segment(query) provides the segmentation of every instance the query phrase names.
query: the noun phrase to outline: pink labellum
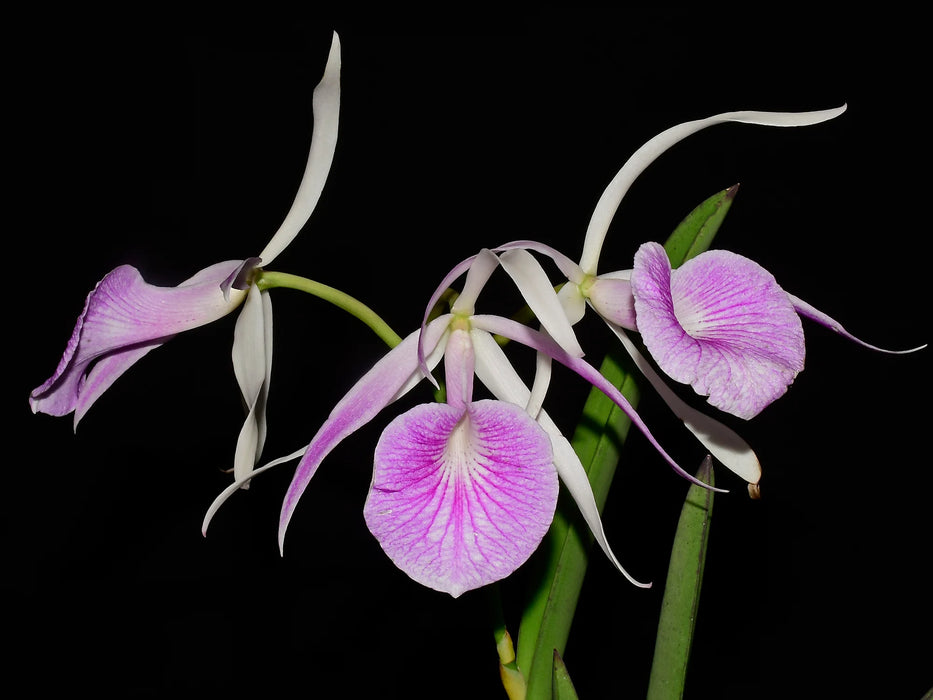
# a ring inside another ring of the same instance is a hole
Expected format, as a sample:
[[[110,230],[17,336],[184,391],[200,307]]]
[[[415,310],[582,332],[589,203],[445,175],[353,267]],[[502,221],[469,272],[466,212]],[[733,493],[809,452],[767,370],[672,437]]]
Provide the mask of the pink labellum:
[[[558,492],[558,480],[549,436],[522,408],[502,401],[481,400],[459,408],[437,403],[419,405],[394,420],[383,432],[376,450],[373,480],[363,513],[368,526],[392,561],[415,581],[454,596],[504,578],[517,569],[539,545],[553,518]]]

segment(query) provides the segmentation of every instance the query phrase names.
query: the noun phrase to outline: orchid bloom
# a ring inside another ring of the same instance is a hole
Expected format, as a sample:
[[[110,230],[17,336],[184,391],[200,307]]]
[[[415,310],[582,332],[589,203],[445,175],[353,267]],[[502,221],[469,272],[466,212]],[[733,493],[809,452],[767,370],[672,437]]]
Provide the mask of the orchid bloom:
[[[732,112],[682,124],[661,133],[639,149],[620,170],[601,197],[591,219],[579,266],[556,251],[536,243],[520,242],[503,245],[502,263],[520,285],[530,286],[536,275],[544,274],[526,249],[535,249],[552,257],[568,279],[558,296],[571,324],[582,318],[586,301],[607,323],[675,412],[687,414],[687,427],[705,420],[670,392],[623,332],[637,329],[653,359],[666,374],[678,382],[687,383],[719,409],[742,418],[751,418],[784,393],[804,366],[805,346],[800,315],[825,326],[850,340],[873,350],[895,354],[913,352],[925,346],[902,351],[885,350],[856,338],[837,321],[792,294],[785,292],[770,273],[748,258],[721,249],[703,252],[674,271],[662,246],[647,242],[636,252],[633,269],[597,275],[598,258],[611,218],[634,179],[660,154],[685,137],[705,127],[728,121],[777,126],[802,126],[836,118],[845,108],[803,113]],[[725,464],[754,484],[757,460],[749,449],[743,457],[729,449]],[[543,310],[543,325],[554,324],[556,338],[569,333],[560,316]],[[715,455],[721,441],[718,428],[712,440],[700,430],[697,435]],[[538,304],[552,303],[546,296],[539,296]],[[733,433],[725,441],[738,447]]]
[[[639,368],[665,402],[712,454],[751,485],[753,495],[762,471],[755,452],[731,429],[686,404],[672,391],[625,333],[625,329],[639,331],[653,359],[670,378],[690,384],[721,410],[749,419],[782,394],[803,366],[804,342],[799,313],[869,347],[878,349],[854,338],[836,321],[781,289],[768,272],[749,259],[723,251],[707,251],[673,272],[663,248],[653,243],[642,246],[635,258],[634,269],[596,274],[600,251],[613,216],[632,183],[658,156],[687,136],[712,125],[729,122],[785,127],[811,125],[835,118],[846,111],[845,107],[804,113],[730,112],[673,126],[645,143],[621,168],[602,195],[591,218],[579,264],[549,246],[532,241],[516,241],[497,248],[502,266],[509,272],[546,331],[569,353],[579,347],[571,326],[581,320],[589,304],[619,338]],[[568,281],[556,295],[541,265],[528,251],[535,251],[551,258]]]
[[[236,378],[249,412],[238,438],[234,467],[235,478],[240,479],[250,473],[262,451],[266,430],[265,406],[268,393],[272,355],[272,312],[269,294],[257,287],[258,266],[270,264],[296,237],[316,207],[333,160],[337,136],[339,103],[340,43],[335,33],[323,75],[313,94],[314,125],[309,157],[296,197],[283,222],[259,256],[243,260],[231,260],[207,267],[176,287],[161,287],[147,284],[137,269],[125,264],[108,273],[89,294],[54,375],[30,394],[32,412],[61,416],[73,412],[75,428],[92,404],[139,359],[177,334],[217,320],[244,305],[235,327],[232,356]]]
[[[456,278],[466,270],[466,281],[450,312],[428,321],[393,348],[342,398],[305,449],[257,469],[253,476],[286,460],[303,455],[283,502],[279,530],[280,548],[299,499],[324,459],[337,445],[414,387],[444,358],[447,402],[419,404],[393,420],[383,431],[375,451],[373,478],[364,510],[366,523],[392,561],[415,581],[455,596],[503,578],[519,567],[537,547],[552,521],[558,493],[558,477],[563,481],[608,559],[634,584],[609,547],[586,473],[570,444],[534,398],[493,336],[500,335],[532,348],[569,367],[612,398],[678,473],[697,484],[658,444],[624,396],[591,365],[567,352],[547,334],[501,316],[475,314],[476,298],[500,261],[491,251],[485,250],[450,273],[434,293],[429,310]],[[218,496],[205,517],[204,530],[221,504],[238,488],[235,483]],[[473,400],[474,376],[482,382],[496,399]]]

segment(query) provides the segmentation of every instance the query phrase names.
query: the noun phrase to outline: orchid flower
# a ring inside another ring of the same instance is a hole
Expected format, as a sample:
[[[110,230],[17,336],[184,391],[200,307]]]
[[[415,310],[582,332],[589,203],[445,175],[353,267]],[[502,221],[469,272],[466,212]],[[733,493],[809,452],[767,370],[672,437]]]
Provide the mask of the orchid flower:
[[[125,264],[108,273],[90,292],[54,375],[32,392],[29,399],[33,412],[61,416],[73,412],[75,428],[92,404],[129,368],[153,349],[162,345],[177,334],[212,322],[244,306],[235,327],[232,355],[236,378],[249,413],[238,437],[233,471],[237,480],[249,474],[261,455],[266,432],[265,406],[268,395],[272,355],[272,311],[269,293],[258,288],[259,266],[271,263],[300,232],[315,208],[322,191],[334,156],[338,125],[339,102],[340,44],[335,32],[322,79],[313,92],[314,127],[308,161],[293,204],[276,233],[257,257],[218,263],[204,269],[176,287],[161,287],[148,284],[136,268]]]
[[[449,285],[466,270],[466,281],[450,311],[424,323],[376,363],[342,398],[306,448],[255,470],[253,476],[290,458],[302,456],[284,500],[279,527],[280,548],[298,501],[324,459],[338,444],[412,389],[444,358],[447,403],[421,403],[394,419],[383,431],[375,451],[373,476],[364,510],[366,523],[392,561],[415,581],[455,596],[503,578],[518,568],[537,547],[552,521],[558,493],[558,477],[563,481],[608,559],[634,584],[609,547],[586,472],[566,438],[536,402],[493,336],[500,335],[532,348],[569,367],[612,398],[679,474],[700,484],[663,450],[623,395],[591,365],[567,352],[547,334],[501,316],[475,314],[476,298],[500,261],[490,250],[484,250],[466,265],[452,271],[434,293],[429,309]],[[238,487],[234,483],[215,499],[204,520],[204,531],[220,506]],[[496,399],[473,400],[473,377],[478,377]]]
[[[587,305],[593,308],[618,337],[639,368],[665,402],[713,455],[754,487],[761,478],[761,466],[753,450],[730,428],[689,406],[672,391],[624,332],[638,329],[653,359],[672,379],[692,384],[699,393],[709,395],[714,406],[739,416],[751,417],[783,393],[803,365],[803,336],[798,314],[807,316],[853,339],[836,321],[780,289],[770,274],[748,259],[721,251],[710,251],[672,272],[663,249],[655,244],[644,246],[636,257],[635,269],[597,274],[600,251],[613,216],[632,183],[659,155],[686,137],[709,126],[727,122],[789,127],[815,124],[837,117],[845,111],[845,105],[839,108],[805,113],[730,112],[677,125],[648,140],[622,167],[601,196],[589,223],[579,264],[553,248],[534,241],[516,241],[496,248],[502,265],[513,278],[545,330],[569,353],[579,348],[571,326],[582,319]],[[528,251],[539,252],[552,259],[568,281],[556,294],[540,264]]]

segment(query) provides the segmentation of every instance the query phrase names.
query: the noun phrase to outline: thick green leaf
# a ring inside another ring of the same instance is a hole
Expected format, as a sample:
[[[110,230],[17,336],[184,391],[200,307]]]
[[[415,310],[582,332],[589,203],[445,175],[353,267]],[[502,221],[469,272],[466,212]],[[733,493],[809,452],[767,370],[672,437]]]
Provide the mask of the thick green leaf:
[[[531,565],[537,573],[539,584],[530,591],[519,628],[517,663],[528,682],[528,698],[532,700],[551,698],[553,653],[564,654],[586,567],[593,538],[569,496],[562,492],[553,523]],[[589,396],[571,442],[588,474],[600,513],[606,500],[630,423],[625,414],[601,392],[594,389]],[[674,267],[709,248],[729,208],[737,190],[736,186],[721,191],[704,201],[682,221],[664,245]],[[606,356],[600,368],[604,376],[619,388],[633,406],[637,406],[639,394],[636,378],[640,376],[622,349],[617,348]]]
[[[659,622],[647,696],[648,700],[679,700],[683,693],[698,608],[711,522],[714,491],[691,484],[682,510],[673,544]],[[715,485],[711,457],[707,456],[697,473],[697,478],[711,485]]]

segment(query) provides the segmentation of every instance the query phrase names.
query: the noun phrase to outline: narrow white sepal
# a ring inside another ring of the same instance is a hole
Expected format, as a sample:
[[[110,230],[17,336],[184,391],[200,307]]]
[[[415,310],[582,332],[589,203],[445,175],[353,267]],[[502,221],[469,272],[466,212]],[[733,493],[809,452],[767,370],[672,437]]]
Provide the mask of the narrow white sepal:
[[[511,249],[500,254],[499,261],[503,268],[516,284],[525,301],[534,313],[541,325],[567,353],[577,357],[583,357],[584,353],[576,337],[572,327],[550,280],[538,260],[525,249]]]
[[[736,111],[719,114],[703,119],[686,122],[667,129],[651,139],[638,149],[620,169],[601,196],[595,208],[587,229],[580,266],[586,273],[596,274],[601,249],[611,221],[627,191],[638,176],[664,152],[683,139],[703,129],[716,124],[734,122],[783,127],[812,125],[835,118],[845,111],[846,105],[833,109],[795,113],[780,112]]]
[[[307,445],[290,454],[276,459],[254,470],[245,478],[236,481],[223,490],[215,499],[209,507],[202,522],[202,535],[206,535],[208,527],[214,516],[222,505],[232,495],[245,486],[253,478],[279,465],[298,458],[302,456],[307,451]]]
[[[272,357],[271,301],[268,294],[261,293],[254,281],[250,287],[245,303],[235,326],[232,356],[234,371],[248,414],[238,436],[233,471],[236,480],[244,479],[250,473],[260,457],[266,433],[265,411]]]
[[[549,385],[551,376],[552,362],[551,358],[544,353],[536,353],[536,367],[535,374],[529,399],[525,409],[530,416],[537,419],[542,410],[544,401]]]
[[[302,180],[292,205],[278,230],[260,254],[263,266],[268,266],[294,239],[307,222],[317,204],[324,187],[333,160],[336,147],[340,99],[340,44],[338,36],[335,32],[322,79],[314,90],[312,99],[313,117],[313,129],[310,150]]]
[[[499,263],[498,257],[488,249],[482,249],[478,255],[474,258],[470,266],[461,292],[454,303],[451,310],[455,315],[469,315],[473,313],[476,301],[482,290]]]

